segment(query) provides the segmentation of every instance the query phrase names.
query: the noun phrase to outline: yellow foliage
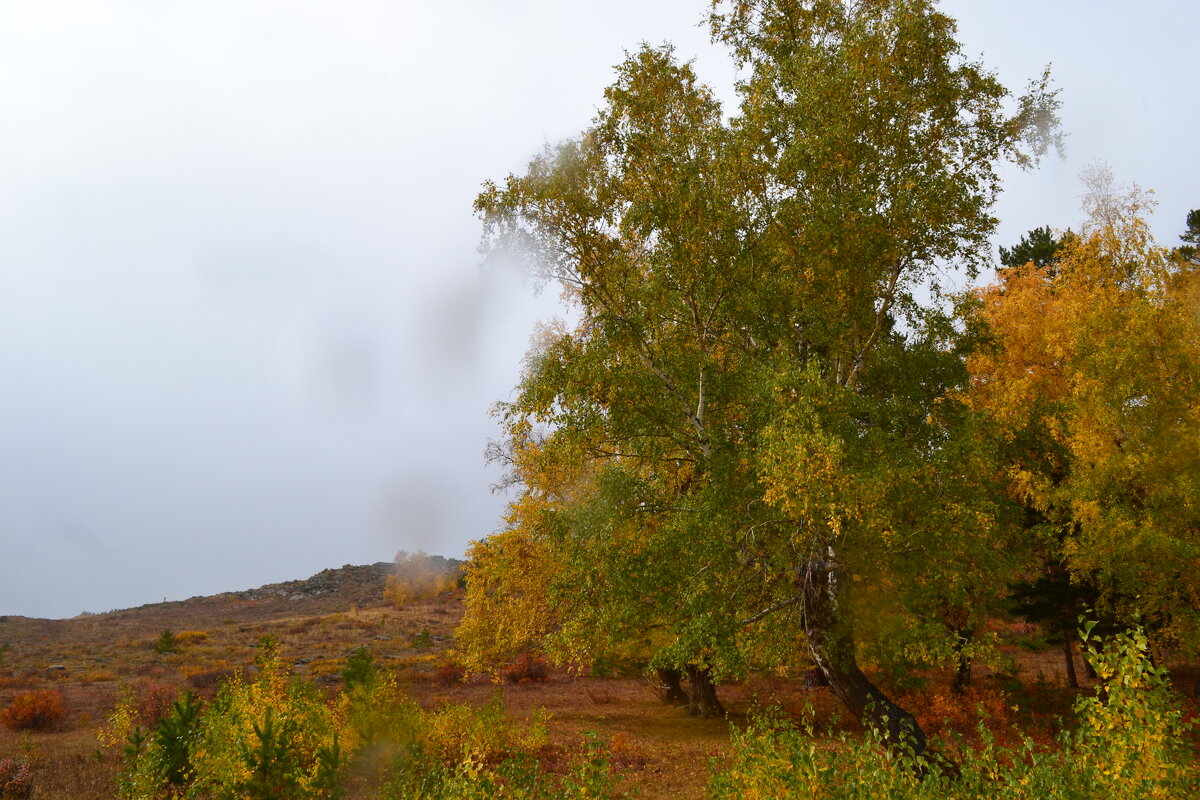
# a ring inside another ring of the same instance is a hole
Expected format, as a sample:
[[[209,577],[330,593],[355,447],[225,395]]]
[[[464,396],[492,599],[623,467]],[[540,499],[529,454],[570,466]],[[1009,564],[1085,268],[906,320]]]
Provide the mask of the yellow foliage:
[[[966,402],[999,422],[1010,447],[1006,476],[1011,495],[1043,513],[1055,526],[1071,532],[1063,546],[1073,572],[1099,574],[1111,580],[1146,613],[1169,613],[1195,605],[1200,571],[1200,510],[1194,500],[1200,487],[1200,321],[1200,269],[1177,260],[1154,243],[1139,212],[1147,201],[1137,189],[1121,197],[1104,187],[1087,197],[1093,215],[1080,234],[1066,237],[1055,263],[1043,268],[1030,264],[1000,271],[998,283],[977,291],[980,313],[995,344],[967,359],[972,381]]]
[[[182,646],[187,646],[205,641],[207,640],[209,635],[207,632],[198,630],[186,630],[175,635],[176,642]]]
[[[100,729],[97,734],[102,746],[109,748],[119,747],[125,743],[136,725],[138,717],[137,700],[136,693],[127,685],[123,685],[121,689],[121,696],[117,704],[107,717],[107,724]]]
[[[445,568],[423,552],[409,553],[401,550],[395,558],[395,571],[386,579],[385,598],[399,606],[430,599],[453,589],[457,584],[459,576],[458,571]]]

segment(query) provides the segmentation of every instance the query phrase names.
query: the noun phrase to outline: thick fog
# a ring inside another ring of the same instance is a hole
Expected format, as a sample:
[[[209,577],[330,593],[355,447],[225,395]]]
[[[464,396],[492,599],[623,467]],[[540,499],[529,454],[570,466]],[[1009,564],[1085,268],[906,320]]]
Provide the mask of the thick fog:
[[[510,395],[534,322],[561,313],[553,289],[538,296],[513,268],[481,268],[472,202],[481,182],[519,169],[542,144],[567,138],[589,124],[624,49],[669,40],[726,99],[736,74],[722,53],[707,43],[704,0],[589,4],[543,0],[411,2],[13,2],[0,2],[0,613],[58,617],[236,589],[309,575],[327,567],[391,559],[399,548],[455,556],[497,526],[506,497],[491,495],[481,450],[496,430],[488,406]],[[1194,151],[1199,103],[1190,64],[1200,13],[1192,3],[1032,2],[980,3],[958,0],[942,7],[958,18],[967,53],[983,58],[1015,90],[1051,62],[1063,105],[1068,157],[1007,178],[998,243],[1009,244],[1032,226],[1077,224],[1080,169],[1096,160],[1159,194],[1154,227],[1165,244],[1175,245],[1188,209],[1200,206],[1200,169]]]

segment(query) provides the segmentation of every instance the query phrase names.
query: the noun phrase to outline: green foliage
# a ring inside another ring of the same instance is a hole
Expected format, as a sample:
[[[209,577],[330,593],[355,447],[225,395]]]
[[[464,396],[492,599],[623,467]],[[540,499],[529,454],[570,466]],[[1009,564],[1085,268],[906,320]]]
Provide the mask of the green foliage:
[[[1047,225],[1033,229],[1021,237],[1020,241],[1011,248],[999,247],[1001,265],[1008,267],[1019,267],[1031,263],[1040,268],[1051,266],[1055,260],[1065,241],[1073,235],[1069,230],[1057,238]]]
[[[548,744],[547,716],[536,712],[527,724],[516,724],[507,717],[499,693],[483,707],[452,703],[430,711],[400,693],[393,676],[378,670],[368,657],[358,657],[360,668],[333,699],[313,683],[288,674],[274,641],[264,640],[256,657],[260,671],[251,682],[237,676],[224,683],[213,701],[204,707],[190,693],[181,696],[150,732],[133,725],[136,698],[128,691],[113,713],[101,741],[111,746],[123,742],[125,759],[119,789],[123,798],[222,798],[228,800],[336,800],[351,788],[369,787],[375,798],[508,798],[538,800],[562,797],[612,798],[615,779],[599,744],[593,744],[565,776],[550,775],[539,766],[533,756]]]
[[[360,646],[353,652],[341,674],[343,685],[348,689],[363,685],[368,685],[376,680],[378,676],[378,668],[374,663],[374,656],[366,646]]]
[[[565,774],[555,775],[541,768],[535,760],[525,755],[509,756],[492,768],[476,756],[468,756],[455,765],[424,771],[416,782],[395,781],[387,786],[382,796],[386,800],[407,800],[414,797],[429,800],[610,800],[625,796],[618,788],[619,782],[613,772],[606,748],[596,736],[589,734],[585,751]]]
[[[150,737],[151,750],[158,761],[164,780],[174,787],[183,787],[190,781],[193,771],[191,760],[191,752],[202,705],[190,690],[174,703],[170,711],[159,720]]]
[[[222,685],[215,699],[204,709],[189,695],[185,695],[159,723],[149,737],[134,729],[126,749],[126,764],[121,796],[132,798],[195,796],[275,798],[286,800],[330,798],[336,788],[331,781],[341,767],[337,759],[331,764],[332,754],[337,753],[337,719],[317,686],[290,676],[279,656],[276,642],[264,636],[255,658],[260,671],[252,683],[235,676]]]
[[[1187,229],[1179,238],[1188,244],[1176,248],[1175,252],[1185,259],[1192,262],[1200,262],[1200,251],[1198,247],[1200,243],[1200,209],[1192,209],[1186,216]]]
[[[157,654],[163,654],[178,653],[181,648],[178,637],[169,629],[165,629],[153,646],[153,651]]]
[[[815,737],[811,721],[798,726],[769,716],[756,719],[745,730],[734,734],[734,752],[729,762],[717,766],[708,788],[712,800],[823,798],[830,800],[912,800],[937,798],[1019,800],[1094,800],[1098,798],[1189,800],[1200,793],[1200,764],[1187,738],[1189,727],[1172,703],[1164,672],[1150,663],[1142,630],[1119,635],[1102,645],[1089,640],[1090,624],[1083,634],[1091,660],[1102,682],[1096,697],[1080,697],[1075,706],[1079,729],[1062,734],[1055,747],[1043,748],[1023,736],[1017,748],[1000,748],[982,722],[975,743],[948,742],[957,763],[936,757],[917,760],[888,748],[877,731],[860,741],[842,733],[831,746]]]
[[[987,262],[1001,162],[1029,165],[1054,141],[1055,98],[1045,75],[1015,100],[987,68],[963,56],[952,20],[925,0],[849,3],[838,0],[754,0],[713,3],[712,32],[740,69],[739,104],[731,114],[670,47],[642,47],[621,63],[593,125],[572,141],[544,149],[523,172],[485,185],[475,204],[485,226],[484,249],[525,260],[577,307],[579,324],[546,326],[531,349],[516,397],[496,409],[509,440],[502,449],[522,492],[510,507],[507,528],[473,550],[467,612],[458,636],[472,665],[535,647],[564,662],[587,664],[602,656],[631,655],[666,667],[707,669],[717,681],[796,661],[800,641],[867,693],[851,631],[891,613],[919,621],[921,632],[955,642],[974,633],[982,615],[979,598],[996,596],[1012,552],[1002,537],[1004,504],[990,484],[989,454],[966,410],[944,395],[965,384],[963,333],[917,292],[948,261],[973,269]]]
[[[185,795],[195,776],[193,756],[197,743],[202,703],[189,691],[179,697],[149,732],[133,724],[128,714],[124,717],[124,725],[128,732],[124,744],[125,766],[119,781],[120,796],[132,798],[153,797],[181,797]],[[132,708],[132,695],[127,695],[127,711]],[[114,719],[122,714],[120,705],[114,713]]]
[[[1195,723],[1185,721],[1171,694],[1166,668],[1155,666],[1150,657],[1146,634],[1141,627],[1102,641],[1092,635],[1096,623],[1088,622],[1080,633],[1100,686],[1095,697],[1081,697],[1074,708],[1081,724],[1073,742],[1080,766],[1089,771],[1099,790],[1096,795],[1113,798],[1200,797],[1200,766],[1187,735]]]
[[[273,634],[267,634],[262,636],[256,644],[255,665],[264,670],[274,668],[278,666],[279,654],[279,643],[277,637]]]
[[[273,709],[268,707],[262,721],[252,720],[254,740],[240,742],[242,759],[250,774],[224,788],[222,796],[229,799],[266,800],[292,798],[299,794],[300,784],[300,764],[291,744],[296,734],[296,722],[287,718],[277,725]]]

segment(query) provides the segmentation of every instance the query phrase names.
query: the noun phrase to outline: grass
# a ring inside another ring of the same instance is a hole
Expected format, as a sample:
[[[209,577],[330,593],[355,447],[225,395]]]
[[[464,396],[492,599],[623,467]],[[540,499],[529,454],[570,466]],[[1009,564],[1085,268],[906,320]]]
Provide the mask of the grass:
[[[0,623],[0,640],[10,644],[0,668],[0,709],[25,690],[61,690],[67,714],[58,730],[23,734],[0,727],[0,758],[29,758],[36,797],[111,798],[119,765],[112,756],[97,758],[99,729],[127,686],[140,693],[147,718],[184,687],[211,698],[223,677],[252,668],[257,644],[264,635],[274,636],[294,673],[331,689],[339,685],[348,658],[360,645],[369,648],[379,669],[394,673],[404,692],[428,709],[452,702],[484,706],[498,689],[488,679],[445,680],[454,628],[462,612],[462,591],[398,608],[385,603],[381,582],[375,586],[295,600],[277,595],[247,601],[244,593],[163,604],[67,620],[30,620],[13,616]],[[815,724],[861,736],[861,727],[847,720],[828,689],[805,691],[800,676],[755,675],[740,683],[721,687],[722,701],[731,714],[727,720],[698,721],[662,704],[642,677],[585,678],[550,668],[544,679],[500,684],[506,714],[521,722],[548,713],[550,742],[544,754],[552,766],[557,752],[564,764],[593,731],[607,743],[615,765],[627,772],[626,785],[641,799],[704,797],[712,762],[728,756],[731,727],[742,729],[756,709],[778,706],[784,715],[798,719],[811,706]],[[949,695],[947,675],[930,674],[925,688],[899,697],[929,730],[971,734],[977,705],[1047,741],[1056,733],[1056,716],[1066,716],[1075,695],[1065,688],[1060,650],[1029,651],[1015,641],[1032,633],[1022,629],[1009,638],[1007,669],[977,669],[976,684],[966,698]],[[168,628],[181,643],[178,653],[154,654],[153,645]]]

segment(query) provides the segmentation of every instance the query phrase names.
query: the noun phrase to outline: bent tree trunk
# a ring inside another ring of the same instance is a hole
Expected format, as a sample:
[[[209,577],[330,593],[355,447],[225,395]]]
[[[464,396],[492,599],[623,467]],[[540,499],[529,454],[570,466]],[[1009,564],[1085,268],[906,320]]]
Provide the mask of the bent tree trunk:
[[[876,726],[892,748],[910,751],[915,756],[921,756],[926,748],[926,738],[915,718],[892,701],[865,676],[857,664],[852,628],[845,614],[839,613],[839,602],[846,576],[833,563],[813,561],[804,566],[801,576],[801,605],[803,626],[811,656],[828,680],[833,693],[854,715]]]
[[[687,669],[689,687],[687,711],[689,715],[704,719],[724,716],[725,711],[717,696],[716,688],[708,668],[690,664]]]

